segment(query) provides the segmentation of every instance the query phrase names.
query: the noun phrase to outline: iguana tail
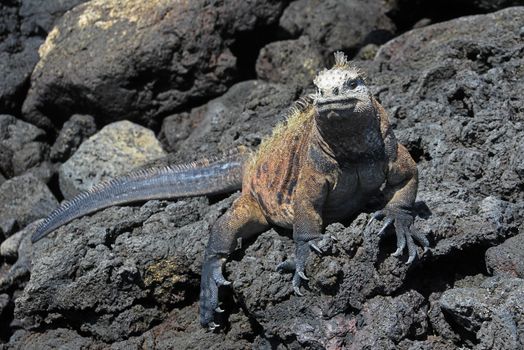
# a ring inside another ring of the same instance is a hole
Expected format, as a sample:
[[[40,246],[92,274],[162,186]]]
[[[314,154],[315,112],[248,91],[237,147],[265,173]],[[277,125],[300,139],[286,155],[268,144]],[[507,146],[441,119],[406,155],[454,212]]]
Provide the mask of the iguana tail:
[[[103,182],[69,200],[65,201],[45,219],[32,236],[32,242],[36,242],[57,228],[77,218],[110,206],[139,201],[155,199],[165,199],[203,195],[211,195],[230,192],[241,188],[243,164],[248,156],[247,152],[234,152],[222,158],[208,159],[180,165],[159,167],[134,171],[124,176],[109,181]]]

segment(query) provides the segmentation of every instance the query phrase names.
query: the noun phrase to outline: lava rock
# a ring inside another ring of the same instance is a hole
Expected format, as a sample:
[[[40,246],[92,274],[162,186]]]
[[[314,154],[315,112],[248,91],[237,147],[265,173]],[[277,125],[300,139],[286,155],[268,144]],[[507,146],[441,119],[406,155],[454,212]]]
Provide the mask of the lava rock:
[[[392,38],[397,28],[387,15],[393,8],[393,2],[378,0],[369,1],[359,0],[344,1],[334,0],[323,1],[319,0],[299,0],[291,3],[286,9],[280,19],[280,25],[289,35],[296,37],[303,35],[307,35],[325,57],[338,50],[353,50],[370,43],[381,44]]]
[[[148,126],[158,124],[160,118],[173,111],[224,92],[234,82],[236,67],[236,58],[229,48],[234,42],[235,33],[246,32],[275,22],[283,8],[284,1],[255,0],[248,3],[239,0],[212,4],[202,0],[179,3],[160,1],[143,2],[139,0],[117,1],[94,0],[78,6],[66,13],[51,32],[40,49],[40,60],[31,77],[31,87],[23,106],[24,117],[39,126],[52,129],[62,120],[73,114],[88,114],[96,117],[100,124],[123,119],[139,121]]]
[[[43,39],[36,37],[27,39],[11,36],[9,39],[0,44],[0,75],[2,78],[0,81],[0,113],[16,113],[21,107],[24,96],[31,73],[39,58],[38,53],[38,47],[42,44]]]
[[[5,237],[12,234],[17,227],[22,228],[36,220],[46,216],[57,207],[58,203],[56,199],[45,184],[31,174],[24,175],[15,177],[3,183],[0,187],[0,229]]]
[[[151,130],[127,121],[113,123],[105,127],[99,132],[83,142],[73,156],[60,167],[59,174],[60,188],[65,198],[70,198],[78,193],[89,189],[102,181],[111,179],[140,166],[148,161],[163,157],[165,153]]]
[[[55,161],[65,161],[75,152],[83,141],[93,135],[96,131],[95,119],[91,116],[87,115],[73,115],[63,126],[51,149],[50,154],[51,159]]]
[[[486,264],[488,271],[494,275],[500,276],[524,278],[524,235],[522,233],[510,238],[500,245],[490,248],[486,252]]]
[[[0,172],[9,177],[22,174],[26,170],[39,164],[47,159],[48,149],[47,145],[42,141],[45,135],[44,131],[31,124],[27,123],[9,115],[0,115]]]
[[[256,147],[264,136],[268,135],[276,124],[284,119],[286,111],[296,97],[296,88],[284,85],[269,83],[257,80],[238,83],[231,87],[226,94],[202,106],[192,109],[191,112],[172,115],[164,120],[160,137],[168,150],[175,152],[176,160],[181,161],[194,160],[194,157],[211,156],[224,153],[233,148],[239,146]]]
[[[123,340],[146,331],[166,318],[170,308],[194,303],[198,299],[199,273],[210,224],[232,203],[233,197],[208,207],[206,198],[183,199],[167,206],[168,202],[150,201],[140,207],[115,207],[67,224],[33,246],[33,263],[30,281],[14,305],[16,318],[23,321],[24,328],[29,329],[46,324],[74,324],[83,334],[108,342]],[[190,319],[197,324],[197,317],[194,313]]]
[[[276,273],[275,265],[293,256],[294,248],[290,232],[270,230],[249,241],[242,242],[242,252],[235,252],[225,266],[225,276],[234,283],[222,292],[224,332],[208,333],[199,327],[197,307],[200,267],[210,225],[230,206],[236,195],[211,205],[203,198],[167,202],[151,201],[140,207],[110,208],[96,214],[73,221],[33,246],[33,266],[30,280],[15,304],[15,321],[30,332],[19,335],[28,340],[37,328],[47,338],[48,329],[67,327],[74,331],[71,337],[89,338],[116,348],[164,347],[168,348],[215,347],[248,347],[250,343],[271,348],[304,348],[355,347],[415,349],[442,348],[446,345],[484,349],[492,346],[522,348],[522,336],[517,325],[522,324],[522,279],[484,279],[484,250],[524,230],[522,139],[524,130],[522,119],[523,66],[521,31],[524,8],[512,8],[492,14],[462,18],[409,31],[380,48],[376,57],[358,62],[368,73],[369,84],[390,113],[397,138],[406,145],[419,166],[420,187],[415,228],[432,238],[432,248],[425,253],[419,248],[419,258],[406,267],[406,256],[392,257],[396,245],[392,228],[382,241],[376,234],[382,225],[377,222],[368,224],[369,214],[361,214],[347,227],[339,223],[328,226],[322,245],[326,252],[322,257],[312,253],[305,270],[310,280],[303,286],[304,298],[294,296],[291,286],[291,274]],[[174,152],[174,161],[184,161],[206,154],[216,154],[239,145],[255,146],[283,116],[281,107],[296,97],[296,90],[270,83],[250,81],[234,85],[223,97],[169,118],[163,125],[162,138]]]
[[[41,220],[37,220],[4,241],[0,247],[0,253],[6,260],[6,262],[10,263],[14,260],[14,263],[0,273],[0,291],[4,291],[21,289],[26,281],[31,269],[32,251],[32,245],[30,237],[35,231]]]
[[[87,337],[83,337],[73,330],[61,328],[56,328],[44,333],[32,333],[25,330],[18,330],[10,337],[10,348],[18,350],[42,350],[65,349],[103,349],[102,343],[94,341]]]
[[[354,349],[379,348],[381,349],[394,348],[396,344],[407,337],[415,338],[427,333],[427,307],[424,302],[424,297],[415,291],[409,291],[396,297],[376,297],[368,301],[364,306],[359,317],[357,329],[350,334],[347,340],[348,344],[347,349]]]
[[[5,1],[0,4],[0,77],[0,113],[12,113],[18,115],[27,91],[31,74],[39,58],[38,49],[43,42],[53,22],[65,12],[84,0],[50,0],[45,2],[30,0],[12,1]]]
[[[52,30],[54,24],[64,13],[78,5],[87,1],[88,0],[48,0],[44,2],[36,0],[21,0],[20,5],[19,14],[22,19],[20,30],[25,35],[37,35],[43,33],[41,32],[48,33]]]
[[[289,85],[296,85],[297,87],[304,88],[310,86],[317,73],[323,66],[323,62],[322,57],[316,46],[311,43],[310,38],[306,36],[302,36],[298,39],[273,42],[262,48],[256,62],[256,70],[258,78],[267,81]]]
[[[475,349],[499,348],[504,349],[521,349],[524,344],[524,333],[519,326],[523,322],[524,312],[521,301],[524,296],[524,280],[516,278],[511,279],[497,278],[488,278],[480,288],[456,288],[445,291],[440,300],[441,309],[452,318],[456,326],[470,335],[473,340],[471,345]]]
[[[520,68],[524,63],[524,58],[518,53],[522,48],[522,39],[519,33],[524,15],[524,7],[514,7],[491,14],[465,17],[410,31],[392,40],[380,48],[375,60],[361,63],[385,108],[389,110],[400,142],[405,143],[417,162],[423,190],[448,191],[453,192],[456,199],[464,189],[468,190],[464,201],[480,200],[490,195],[515,203],[522,202],[524,192],[514,190],[522,187],[524,179],[521,170],[524,129],[522,113],[523,104],[517,92],[524,87],[524,73]]]

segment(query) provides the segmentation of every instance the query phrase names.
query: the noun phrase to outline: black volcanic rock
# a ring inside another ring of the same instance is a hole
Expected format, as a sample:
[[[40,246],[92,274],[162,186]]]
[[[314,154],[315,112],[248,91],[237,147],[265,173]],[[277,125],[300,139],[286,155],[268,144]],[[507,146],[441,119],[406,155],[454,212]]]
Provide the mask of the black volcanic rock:
[[[32,75],[29,93],[23,107],[24,118],[50,130],[72,114],[91,114],[102,124],[117,120],[128,119],[151,126],[159,123],[160,119],[172,112],[223,93],[235,81],[236,59],[230,49],[236,33],[249,31],[275,22],[282,10],[283,2],[260,0],[248,3],[241,1],[218,3],[201,0],[177,3],[158,1],[145,2],[137,0],[123,2],[95,0],[76,7],[63,17],[47,38],[40,50],[41,54],[40,60]]]
[[[389,255],[396,249],[393,230],[382,240],[376,234],[382,225],[376,222],[368,226],[369,214],[363,213],[350,222],[332,224],[326,228],[326,238],[321,242],[325,255],[312,254],[305,271],[309,278],[302,299],[291,292],[291,275],[275,272],[276,265],[295,254],[290,231],[270,230],[242,243],[225,265],[225,276],[234,283],[222,290],[221,307],[227,311],[220,317],[222,327],[215,333],[204,330],[198,324],[199,273],[210,225],[229,208],[236,196],[155,201],[137,205],[111,208],[69,223],[28,249],[19,235],[10,240],[5,258],[27,275],[27,256],[32,256],[31,276],[27,282],[20,276],[3,291],[15,302],[15,314],[6,309],[12,320],[9,348],[76,347],[125,349],[132,348],[317,349],[344,348],[431,349],[464,348],[522,348],[522,285],[519,248],[524,224],[524,136],[524,109],[521,93],[524,89],[522,25],[524,18],[524,8],[517,7],[486,15],[466,17],[411,30],[379,47],[376,58],[355,62],[367,72],[367,81],[390,114],[397,138],[406,145],[419,166],[420,182],[415,229],[430,234],[432,248],[408,267],[405,256],[397,258]],[[173,153],[170,162],[180,162],[217,154],[240,145],[255,147],[279,119],[299,89],[261,80],[236,83],[223,95],[195,108],[185,107],[164,119],[159,137]],[[69,90],[64,115],[45,110],[51,116],[64,117],[86,101]],[[79,17],[99,2],[89,3],[67,15],[60,27]],[[300,51],[300,42],[293,40],[260,45],[279,53],[278,46],[290,42],[292,52]],[[249,30],[256,26],[247,16],[230,27]],[[116,71],[93,64],[97,75],[108,69],[108,76],[120,82]],[[101,33],[97,40],[119,38],[112,32],[101,35],[103,28],[87,28]],[[163,78],[161,72],[153,70],[146,75],[153,81]],[[208,61],[203,59],[192,66],[199,74]],[[149,80],[137,83],[137,91],[147,91]],[[225,30],[222,25],[236,16],[230,15],[216,28]],[[332,45],[325,52],[349,47]],[[191,84],[186,96],[198,93]],[[134,74],[124,71],[122,81]],[[23,291],[11,292],[26,283]],[[290,12],[300,0],[285,10]]]
[[[289,35],[296,37],[306,34],[311,40],[326,57],[337,50],[354,50],[369,43],[381,44],[392,38],[396,31],[396,27],[391,19],[387,15],[394,7],[394,1],[374,0],[347,0],[343,1],[337,0],[299,0],[291,3],[284,12],[280,20],[280,25]]]

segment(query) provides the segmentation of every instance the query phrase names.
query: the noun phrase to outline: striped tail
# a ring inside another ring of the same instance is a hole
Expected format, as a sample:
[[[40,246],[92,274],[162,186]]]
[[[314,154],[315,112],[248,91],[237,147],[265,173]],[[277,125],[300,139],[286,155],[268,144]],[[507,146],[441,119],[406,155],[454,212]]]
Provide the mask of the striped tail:
[[[130,173],[122,177],[100,183],[89,190],[79,194],[70,200],[65,201],[46,218],[44,222],[40,225],[32,236],[32,242],[36,242],[54,230],[74,219],[110,206],[139,201],[155,199],[165,199],[203,195],[210,195],[231,192],[241,188],[242,178],[242,167],[247,156],[245,152],[237,152],[222,158],[217,158],[178,165],[139,170]]]

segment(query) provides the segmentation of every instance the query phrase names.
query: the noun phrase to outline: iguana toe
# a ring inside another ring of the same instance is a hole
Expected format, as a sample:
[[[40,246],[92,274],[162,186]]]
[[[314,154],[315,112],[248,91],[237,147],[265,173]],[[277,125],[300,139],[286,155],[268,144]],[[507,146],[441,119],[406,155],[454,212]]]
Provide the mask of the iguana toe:
[[[222,285],[228,285],[232,283],[225,279],[222,273],[222,269],[223,259],[217,258],[207,259],[202,268],[200,299],[200,322],[203,327],[207,326],[212,330],[218,326],[213,322],[215,313],[224,312],[218,305],[218,287]]]
[[[370,223],[375,219],[379,220],[386,219],[383,226],[378,233],[381,236],[385,234],[388,227],[392,224],[394,224],[397,241],[397,249],[390,255],[397,257],[401,255],[407,246],[408,254],[407,265],[411,264],[418,255],[418,253],[415,241],[424,248],[424,252],[427,252],[430,244],[425,234],[415,231],[414,232],[413,223],[414,219],[411,211],[404,209],[384,209],[373,214]]]

